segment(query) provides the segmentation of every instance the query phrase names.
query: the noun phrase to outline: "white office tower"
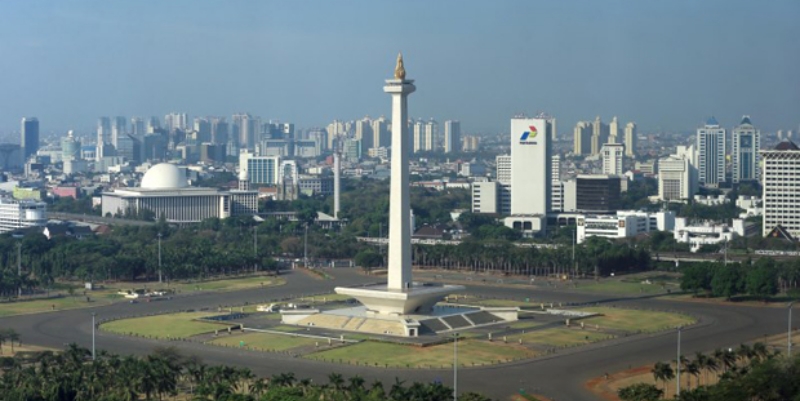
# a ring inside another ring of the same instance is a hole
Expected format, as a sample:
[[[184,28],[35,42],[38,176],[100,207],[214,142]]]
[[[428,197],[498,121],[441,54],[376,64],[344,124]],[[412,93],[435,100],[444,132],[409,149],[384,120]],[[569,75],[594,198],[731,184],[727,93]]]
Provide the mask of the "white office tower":
[[[561,155],[553,155],[551,161],[551,204],[550,211],[563,211],[564,205],[564,185],[560,178],[561,162]]]
[[[372,121],[373,143],[373,148],[379,148],[383,147],[385,148],[391,146],[391,138],[388,126],[389,123],[385,117],[381,115],[381,117],[377,119]]]
[[[726,129],[722,128],[713,116],[706,122],[705,126],[697,129],[697,157],[698,179],[700,184],[709,187],[718,187],[720,182],[725,182]]]
[[[497,181],[502,183],[509,184],[511,183],[511,155],[497,155],[496,158],[496,177]]]
[[[343,142],[347,135],[346,127],[344,122],[339,120],[335,120],[328,125],[326,129],[328,134],[328,138],[327,149],[337,149],[336,143]]]
[[[425,129],[423,121],[417,121],[412,124],[412,135],[413,153],[427,151],[426,145],[427,141],[425,135]]]
[[[105,145],[109,142],[111,134],[111,122],[110,118],[106,117],[100,117],[98,120],[96,132],[97,136],[97,149],[95,155],[95,161],[101,161],[105,155]]]
[[[252,116],[248,113],[240,113],[232,115],[232,128],[233,134],[236,138],[240,148],[245,148],[249,150],[254,150],[256,145],[259,141],[261,128],[261,118]]]
[[[2,197],[0,200],[0,233],[3,233],[19,229],[33,227],[45,227],[47,220],[46,203],[40,201],[28,200],[16,200],[9,198]]]
[[[620,131],[619,126],[618,120],[616,116],[614,116],[609,124],[609,134],[608,143],[621,143],[619,136]]]
[[[591,123],[584,121],[579,121],[574,128],[574,140],[573,153],[576,155],[587,155],[591,154],[592,132],[592,127]]]
[[[439,135],[438,128],[438,122],[432,119],[431,119],[424,124],[425,140],[425,146],[428,151],[438,151],[440,147]]]
[[[447,153],[457,152],[461,150],[461,130],[459,121],[451,120],[447,120],[444,124],[444,152]]]
[[[239,169],[244,171],[249,178],[251,183],[256,184],[260,184],[277,185],[280,181],[280,156],[257,156],[249,152],[244,151],[239,154]]]
[[[759,158],[760,142],[760,131],[753,126],[749,116],[743,116],[742,120],[739,126],[733,129],[732,134],[732,154],[733,182],[737,183],[744,181],[759,180],[760,176]]]
[[[165,128],[167,131],[172,132],[177,130],[186,131],[188,127],[188,115],[185,113],[177,113],[173,112],[168,114],[164,116]]]
[[[375,147],[374,142],[374,137],[373,133],[372,120],[368,116],[364,118],[355,122],[355,139],[360,141],[360,147],[363,154],[367,154],[369,150]]]
[[[526,215],[544,215],[549,211],[548,206],[550,202],[552,177],[551,172],[551,127],[545,119],[513,118],[511,122],[511,189],[511,213]]]
[[[608,143],[609,135],[609,125],[602,122],[600,117],[597,115],[592,125],[591,148],[591,154],[595,155],[599,154],[604,144]]]
[[[698,190],[697,177],[697,170],[694,164],[696,157],[696,152],[693,146],[679,146],[675,154],[659,160],[658,167],[658,196],[661,201],[686,201],[691,199]]]
[[[636,153],[635,151],[637,144],[637,125],[633,122],[628,122],[625,127],[624,132],[625,155],[629,157],[635,157]]]
[[[621,176],[623,175],[623,163],[624,145],[617,143],[608,143],[603,146],[601,151],[602,155],[602,164],[603,174]]]
[[[763,220],[762,227],[764,237],[769,234],[779,225],[795,238],[800,237],[800,178],[800,148],[792,142],[788,140],[780,143],[772,150],[763,150],[759,153],[763,159]]]

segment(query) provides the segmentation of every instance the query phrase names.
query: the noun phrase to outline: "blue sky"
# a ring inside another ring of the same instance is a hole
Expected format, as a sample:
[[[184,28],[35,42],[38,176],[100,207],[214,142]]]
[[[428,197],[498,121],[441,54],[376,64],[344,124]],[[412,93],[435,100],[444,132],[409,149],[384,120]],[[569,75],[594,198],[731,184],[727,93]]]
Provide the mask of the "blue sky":
[[[0,136],[18,131],[21,116],[38,116],[43,132],[92,131],[98,115],[161,116],[172,110],[197,115],[225,115],[244,110],[263,118],[294,122],[300,127],[324,125],[335,118],[348,119],[389,114],[389,97],[382,92],[383,80],[391,76],[397,51],[403,51],[409,78],[416,79],[418,90],[409,100],[412,117],[461,120],[466,132],[500,132],[508,129],[510,115],[546,111],[559,118],[559,132],[571,131],[576,121],[601,116],[606,122],[615,114],[624,122],[635,120],[643,130],[689,131],[714,113],[724,126],[733,126],[746,113],[764,130],[796,129],[800,120],[800,32],[796,28],[800,0],[750,1],[719,0],[687,1],[466,1],[462,0],[346,1],[40,1],[0,1]]]

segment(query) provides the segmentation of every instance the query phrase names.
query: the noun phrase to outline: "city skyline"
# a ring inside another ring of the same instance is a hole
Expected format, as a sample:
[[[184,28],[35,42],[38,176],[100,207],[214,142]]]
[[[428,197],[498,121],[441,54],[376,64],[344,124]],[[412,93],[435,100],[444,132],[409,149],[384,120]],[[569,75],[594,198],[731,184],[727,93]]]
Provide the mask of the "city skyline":
[[[461,120],[464,132],[503,132],[509,117],[523,111],[530,116],[545,110],[559,119],[562,134],[577,122],[598,115],[636,122],[640,131],[691,131],[713,114],[724,126],[732,129],[744,114],[751,115],[764,132],[797,128],[796,111],[800,98],[794,91],[800,80],[790,69],[800,61],[798,53],[789,51],[799,35],[790,28],[800,6],[797,2],[677,2],[663,3],[583,2],[564,4],[509,2],[500,4],[412,3],[393,19],[380,18],[388,6],[368,3],[346,6],[314,2],[314,6],[274,3],[250,3],[248,8],[205,3],[151,2],[111,5],[90,0],[64,5],[56,2],[0,4],[0,35],[3,54],[0,101],[0,136],[14,133],[22,116],[38,116],[43,135],[72,129],[82,135],[93,130],[98,115],[157,116],[173,110],[194,115],[231,115],[242,109],[267,118],[294,122],[303,127],[322,126],[339,117],[385,114],[380,91],[370,90],[397,50],[404,50],[418,81],[427,83],[410,115]],[[411,18],[419,28],[401,33],[402,24]],[[254,56],[245,64],[238,55],[249,52]],[[535,20],[535,29],[525,28],[528,20]],[[333,23],[338,19],[357,23]]]

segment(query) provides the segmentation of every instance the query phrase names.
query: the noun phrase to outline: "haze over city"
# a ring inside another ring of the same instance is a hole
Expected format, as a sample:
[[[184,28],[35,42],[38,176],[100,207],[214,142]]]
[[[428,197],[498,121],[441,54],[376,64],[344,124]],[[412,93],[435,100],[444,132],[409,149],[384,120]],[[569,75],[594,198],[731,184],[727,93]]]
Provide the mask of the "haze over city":
[[[569,132],[576,121],[618,115],[623,121],[636,121],[642,131],[692,131],[713,113],[724,126],[733,126],[746,113],[765,131],[797,129],[800,77],[794,70],[800,61],[796,46],[800,37],[795,27],[800,5],[797,1],[547,2],[517,1],[492,2],[428,1],[384,2],[278,2],[144,1],[130,2],[77,1],[71,2],[2,2],[0,10],[0,137],[15,138],[21,116],[38,116],[43,136],[72,129],[81,134],[92,133],[99,115],[158,116],[174,111],[197,115],[226,115],[247,111],[269,119],[295,122],[299,127],[323,126],[335,118],[349,119],[386,114],[385,96],[379,89],[398,51],[404,51],[408,69],[421,85],[410,112],[413,117],[461,120],[466,132],[505,132],[510,115],[546,111],[559,118],[559,133]]]

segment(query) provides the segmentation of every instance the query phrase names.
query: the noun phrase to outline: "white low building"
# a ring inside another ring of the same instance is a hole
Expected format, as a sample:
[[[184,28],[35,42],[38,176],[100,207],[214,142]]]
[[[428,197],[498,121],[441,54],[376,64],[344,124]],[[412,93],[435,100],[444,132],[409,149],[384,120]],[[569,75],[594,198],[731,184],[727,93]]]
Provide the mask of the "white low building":
[[[614,215],[578,215],[577,220],[577,243],[583,243],[587,237],[594,236],[613,239],[627,238],[654,231],[672,231],[675,224],[675,212],[667,211],[652,213],[637,211],[619,211]]]
[[[761,216],[763,213],[763,204],[761,198],[753,196],[746,196],[742,195],[737,198],[736,202],[736,206],[745,211],[739,215],[740,218],[745,219],[749,217],[757,216]]]
[[[674,238],[678,243],[688,243],[692,252],[696,252],[704,245],[712,245],[723,244],[737,237],[746,235],[746,226],[744,220],[740,219],[733,219],[732,225],[707,222],[697,225],[689,225],[686,218],[675,218]]]
[[[0,233],[3,233],[31,227],[44,227],[47,223],[47,218],[46,205],[44,202],[29,200],[16,200],[9,198],[0,198]]]

